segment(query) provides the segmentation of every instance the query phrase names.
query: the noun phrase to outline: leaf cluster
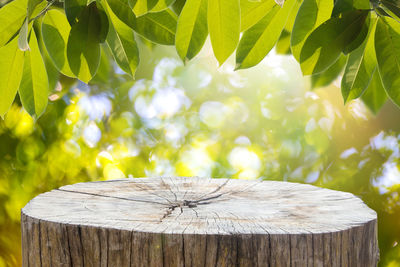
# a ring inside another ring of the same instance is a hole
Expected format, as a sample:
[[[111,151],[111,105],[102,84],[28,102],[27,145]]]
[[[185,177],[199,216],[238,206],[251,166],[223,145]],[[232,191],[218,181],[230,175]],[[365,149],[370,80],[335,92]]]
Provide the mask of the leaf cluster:
[[[98,72],[103,53],[112,54],[116,64],[125,72],[133,77],[139,62],[139,50],[136,42],[139,37],[160,45],[174,45],[179,56],[185,62],[198,55],[209,35],[216,60],[222,65],[236,50],[236,69],[246,69],[256,65],[276,46],[278,52],[291,53],[300,64],[303,74],[312,76],[312,84],[317,87],[327,85],[343,72],[342,93],[345,102],[360,97],[376,113],[388,97],[396,104],[400,105],[400,3],[394,0],[297,0],[101,0],[14,0],[0,8],[0,57],[2,61],[0,68],[0,116],[4,116],[13,102],[17,92],[25,109],[33,116],[39,117],[46,108],[48,95],[61,75],[78,79],[86,83],[90,82]]]

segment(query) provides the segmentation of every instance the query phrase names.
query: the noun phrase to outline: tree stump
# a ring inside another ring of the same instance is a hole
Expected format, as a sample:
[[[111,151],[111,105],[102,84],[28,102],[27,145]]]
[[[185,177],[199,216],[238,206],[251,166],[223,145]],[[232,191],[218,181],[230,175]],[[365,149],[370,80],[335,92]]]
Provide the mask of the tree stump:
[[[166,177],[162,178],[142,178],[83,183],[65,186],[37,196],[23,208],[21,221],[22,235],[23,266],[220,266],[377,266],[379,255],[377,241],[377,217],[375,212],[367,207],[360,199],[351,194],[315,187],[310,185],[269,181],[254,181],[219,179]]]

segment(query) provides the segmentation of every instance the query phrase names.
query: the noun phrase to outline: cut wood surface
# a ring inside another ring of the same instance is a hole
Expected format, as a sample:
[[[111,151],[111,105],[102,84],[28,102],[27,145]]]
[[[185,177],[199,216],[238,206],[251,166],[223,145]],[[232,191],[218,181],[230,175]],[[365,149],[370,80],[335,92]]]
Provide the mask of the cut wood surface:
[[[141,178],[82,183],[65,186],[40,195],[29,202],[22,210],[21,224],[22,234],[23,266],[272,266],[377,266],[379,255],[377,241],[377,214],[352,194],[320,188],[309,185],[283,182],[196,178],[163,177],[159,178]]]

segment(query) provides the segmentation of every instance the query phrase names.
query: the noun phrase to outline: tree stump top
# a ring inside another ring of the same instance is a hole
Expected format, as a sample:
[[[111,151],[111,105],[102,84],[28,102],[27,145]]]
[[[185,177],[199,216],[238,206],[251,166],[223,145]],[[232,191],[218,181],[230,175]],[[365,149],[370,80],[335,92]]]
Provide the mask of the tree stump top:
[[[360,199],[349,193],[319,188],[311,185],[270,181],[254,181],[222,179],[165,177],[163,178],[141,178],[82,183],[65,186],[40,195],[32,200],[23,208],[22,213],[26,216],[43,221],[72,225],[89,226],[151,233],[224,235],[239,234],[313,234],[339,232],[367,224],[377,219],[376,213],[365,205]]]

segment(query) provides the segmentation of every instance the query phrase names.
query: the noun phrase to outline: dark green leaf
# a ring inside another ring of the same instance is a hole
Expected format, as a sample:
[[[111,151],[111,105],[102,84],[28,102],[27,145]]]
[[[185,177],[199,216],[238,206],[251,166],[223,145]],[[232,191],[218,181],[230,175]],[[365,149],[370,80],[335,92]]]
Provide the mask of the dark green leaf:
[[[313,89],[315,88],[324,87],[330,85],[341,73],[343,69],[346,64],[347,57],[343,55],[341,55],[338,60],[325,71],[321,73],[317,74],[311,76],[311,85]]]
[[[76,23],[72,26],[67,45],[67,56],[69,65],[73,73],[83,82],[88,83],[96,73],[99,65],[100,55],[99,37],[101,29],[101,19],[95,2],[93,2],[83,10]]]
[[[338,16],[342,13],[343,13],[354,10],[361,9],[370,9],[370,4],[368,0],[335,0],[335,3],[334,8],[332,12],[332,16]]]
[[[116,62],[122,70],[134,77],[135,72],[139,62],[139,54],[136,42],[134,36],[133,30],[117,18],[115,14],[109,9],[106,9],[110,19],[109,32],[107,39],[107,43],[111,50],[113,56]]]
[[[370,21],[370,16],[368,16],[360,32],[354,40],[346,46],[344,48],[342,52],[347,55],[348,54],[358,48],[365,40],[367,36],[369,31]]]
[[[333,6],[333,1],[319,0],[304,0],[297,14],[295,22],[293,28],[291,36],[291,48],[293,56],[300,62],[300,53],[305,41],[312,31],[324,22],[330,18]]]
[[[356,39],[362,28],[368,15],[369,11],[354,10],[356,11],[351,11],[344,14],[340,17],[335,17],[322,24],[311,33],[305,42],[300,55],[301,68],[304,75],[307,75],[319,73],[325,70],[337,60],[344,48]]]
[[[109,28],[109,24],[108,17],[104,10],[103,10],[102,6],[97,5],[98,10],[99,12],[101,23],[100,37],[99,35],[100,41],[102,43],[106,41],[104,40],[106,40]]]
[[[43,42],[49,55],[55,66],[61,73],[67,76],[72,77],[76,76],[72,72],[69,66],[67,58],[67,46],[68,38],[71,28],[64,14],[58,10],[55,9],[47,11],[47,12],[42,21],[42,34]]]
[[[393,15],[394,15],[396,19],[400,19],[400,8],[398,6],[391,2],[386,0],[381,0],[381,2],[383,5],[383,6],[387,8],[389,12],[393,13]]]
[[[175,14],[179,16],[182,10],[184,5],[185,5],[186,0],[175,0],[173,4],[172,3],[171,8]]]
[[[66,18],[67,16],[68,21],[71,26],[75,24],[77,21],[79,16],[86,6],[87,4],[87,0],[66,0],[64,3],[64,7]]]

